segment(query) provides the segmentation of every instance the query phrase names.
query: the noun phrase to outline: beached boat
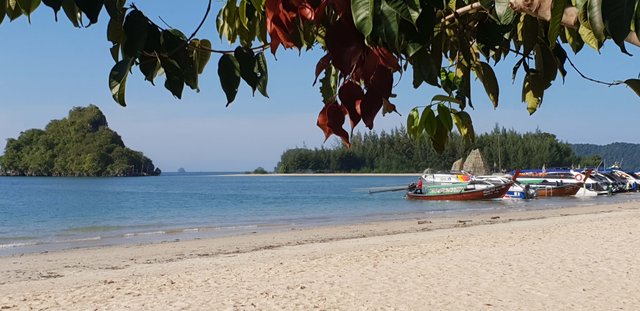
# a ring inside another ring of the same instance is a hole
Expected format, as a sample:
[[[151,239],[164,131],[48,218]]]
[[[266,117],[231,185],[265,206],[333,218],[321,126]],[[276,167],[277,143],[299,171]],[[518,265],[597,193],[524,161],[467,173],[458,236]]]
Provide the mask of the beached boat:
[[[531,170],[521,171],[517,179],[517,181],[523,184],[528,184],[532,186],[538,184],[555,184],[559,185],[572,184],[577,184],[581,186],[575,195],[578,196],[593,196],[609,194],[610,186],[606,179],[593,172],[589,171],[582,173],[577,171],[564,169],[550,169],[548,170]]]
[[[412,200],[449,200],[453,201],[476,200],[484,200],[502,198],[514,182],[510,182],[498,185],[487,184],[483,182],[477,183],[461,183],[445,185],[431,185],[420,187],[413,185],[409,187],[409,190],[406,194],[406,198]]]
[[[583,184],[565,184],[561,185],[551,184],[546,185],[544,184],[534,184],[529,186],[536,191],[536,197],[549,197],[570,196],[574,196],[581,188]]]
[[[528,186],[521,184],[518,182],[514,181],[511,186],[507,192],[503,197],[505,199],[533,199],[536,195],[536,191]],[[515,179],[511,176],[503,176],[491,175],[489,176],[479,176],[475,177],[475,180],[480,180],[487,181],[494,185],[498,185],[502,184],[507,183]]]

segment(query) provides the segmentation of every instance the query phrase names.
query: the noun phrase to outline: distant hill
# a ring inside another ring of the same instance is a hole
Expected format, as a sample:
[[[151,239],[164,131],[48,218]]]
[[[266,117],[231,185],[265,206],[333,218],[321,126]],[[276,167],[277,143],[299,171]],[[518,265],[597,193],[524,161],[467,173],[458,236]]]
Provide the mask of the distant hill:
[[[608,145],[582,144],[571,144],[571,147],[578,156],[587,157],[597,155],[602,158],[607,166],[614,164],[614,162],[622,162],[622,166],[624,169],[635,170],[640,170],[640,144],[636,144],[616,142]]]
[[[11,138],[7,140],[4,154],[0,159],[0,175],[19,176],[135,176],[160,175],[160,170],[154,167],[152,161],[141,153],[127,148],[119,135],[108,127],[106,118],[97,106],[91,105],[87,107],[75,107],[69,113],[68,117],[58,120],[53,120],[43,129],[30,129],[20,133],[17,139]]]

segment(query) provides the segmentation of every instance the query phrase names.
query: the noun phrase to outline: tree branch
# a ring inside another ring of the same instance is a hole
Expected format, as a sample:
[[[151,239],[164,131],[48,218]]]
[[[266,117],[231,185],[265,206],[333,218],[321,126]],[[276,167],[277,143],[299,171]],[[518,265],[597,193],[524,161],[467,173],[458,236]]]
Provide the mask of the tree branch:
[[[480,8],[482,7],[480,3],[481,2],[475,2],[473,3],[468,5],[464,7],[457,9],[454,13],[450,14],[443,19],[442,22],[448,21],[455,18],[458,15],[462,15],[475,12],[476,11]]]
[[[571,66],[582,78],[592,82],[605,85],[610,87],[613,86],[622,84],[625,82],[606,82],[599,80],[591,78],[582,73],[574,64],[568,56],[567,60]]]
[[[549,22],[551,18],[551,11],[553,0],[509,0],[509,6],[515,11],[524,13]],[[580,25],[578,19],[578,9],[573,6],[569,6],[564,9],[563,17],[561,22],[563,26],[577,29]],[[625,41],[636,46],[640,47],[640,41],[636,32],[630,32]]]

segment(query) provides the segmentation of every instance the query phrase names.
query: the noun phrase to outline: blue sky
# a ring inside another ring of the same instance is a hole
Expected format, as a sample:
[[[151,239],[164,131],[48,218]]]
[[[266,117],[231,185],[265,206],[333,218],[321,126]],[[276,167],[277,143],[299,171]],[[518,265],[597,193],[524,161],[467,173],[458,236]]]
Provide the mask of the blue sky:
[[[52,119],[64,117],[72,107],[96,104],[105,113],[111,128],[117,131],[129,147],[142,151],[165,171],[176,171],[180,166],[189,171],[245,171],[261,166],[271,170],[285,149],[299,146],[320,147],[325,137],[315,124],[317,115],[323,105],[317,87],[312,86],[315,64],[323,54],[320,49],[300,54],[296,51],[279,49],[277,62],[269,53],[269,100],[260,96],[252,97],[249,87],[243,84],[234,103],[228,108],[216,74],[217,55],[213,55],[210,65],[200,80],[200,94],[186,89],[181,100],[175,99],[162,85],[165,77],[159,77],[155,87],[145,81],[136,68],[127,85],[127,108],[120,107],[111,98],[107,78],[113,63],[108,50],[110,44],[106,39],[107,12],[102,12],[100,22],[86,29],[74,29],[61,11],[59,23],[55,23],[51,9],[43,6],[34,13],[30,26],[24,17],[10,23],[6,18],[0,26],[0,34],[3,44],[0,60],[0,88],[2,111],[0,115],[0,139],[3,149],[5,140],[29,128],[42,128]],[[562,140],[574,143],[640,142],[637,125],[640,114],[640,99],[627,87],[606,87],[585,80],[567,66],[569,73],[565,84],[559,78],[546,94],[543,106],[533,116],[529,116],[525,104],[520,102],[522,73],[512,85],[511,69],[517,60],[510,57],[495,68],[500,84],[500,107],[494,111],[480,83],[472,84],[475,110],[470,111],[477,133],[486,132],[497,124],[520,131],[531,131],[537,128],[555,134]],[[569,47],[565,47],[574,61],[585,74],[606,81],[621,80],[639,76],[640,66],[637,56],[631,57],[621,54],[612,41],[608,41],[600,55],[589,48],[574,56]],[[174,1],[141,0],[134,3],[156,22],[160,16],[172,26],[189,33],[198,25],[207,1],[181,1],[178,7]],[[411,85],[410,68],[394,90],[399,96],[393,100],[402,115],[377,116],[375,128],[377,132],[405,124],[407,112],[413,107],[426,104],[439,90],[424,86],[415,91]],[[210,39],[216,49],[226,49],[229,45],[219,40],[215,28],[215,16],[222,3],[215,2],[212,15],[197,36]],[[628,47],[631,54],[640,55],[640,48]],[[330,146],[338,142],[332,139],[324,144]],[[365,131],[361,124],[355,129]]]

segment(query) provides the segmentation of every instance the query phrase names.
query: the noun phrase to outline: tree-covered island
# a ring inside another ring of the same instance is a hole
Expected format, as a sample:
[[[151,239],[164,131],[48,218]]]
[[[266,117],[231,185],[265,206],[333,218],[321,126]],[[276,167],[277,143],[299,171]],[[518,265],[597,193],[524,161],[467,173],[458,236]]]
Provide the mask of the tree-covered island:
[[[8,138],[5,148],[4,155],[0,157],[0,175],[9,176],[143,176],[160,175],[160,168],[155,168],[153,162],[141,152],[132,150],[125,146],[119,134],[109,128],[106,118],[97,106],[91,105],[87,107],[76,107],[70,110],[68,117],[58,120],[53,120],[43,129],[30,129],[20,133],[18,139]]]

